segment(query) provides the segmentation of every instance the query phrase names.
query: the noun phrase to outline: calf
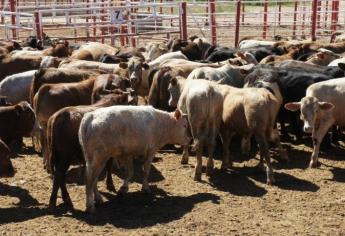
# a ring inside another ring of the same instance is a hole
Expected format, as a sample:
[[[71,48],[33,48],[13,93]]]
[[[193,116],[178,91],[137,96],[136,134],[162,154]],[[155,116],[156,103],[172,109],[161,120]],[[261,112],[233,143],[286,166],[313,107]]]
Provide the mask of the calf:
[[[106,108],[101,108],[95,111],[87,113],[83,118],[80,125],[79,134],[79,140],[83,151],[86,164],[86,206],[88,212],[94,212],[94,201],[99,204],[102,200],[97,188],[97,180],[100,173],[109,159],[114,158],[122,163],[127,163],[128,174],[120,191],[124,192],[128,191],[128,183],[133,174],[132,159],[140,157],[145,161],[144,165],[143,190],[149,191],[148,178],[152,161],[157,150],[167,144],[178,144],[185,145],[189,143],[190,139],[187,135],[187,122],[186,118],[182,117],[180,111],[176,110],[175,114],[157,110],[149,106],[114,106]]]
[[[35,116],[34,112],[30,106],[27,102],[21,102],[15,105],[7,106],[0,107],[0,123],[4,125],[0,125],[0,137],[6,144],[10,144],[16,140],[21,139],[25,136],[29,136],[33,128],[35,121]]]
[[[8,146],[0,139],[0,178],[3,178],[12,177],[15,175],[15,171],[14,169],[10,158],[11,152]]]
[[[79,60],[71,59],[66,59],[60,63],[59,68],[74,69],[92,70],[97,71],[97,70],[101,72],[108,73],[114,73],[119,69],[119,65],[117,64],[109,64],[96,61]]]
[[[262,88],[248,88],[240,89],[228,86],[223,105],[222,121],[220,130],[223,143],[224,156],[223,159],[222,168],[226,168],[232,165],[229,148],[231,139],[236,133],[249,140],[252,135],[254,135],[259,146],[260,150],[260,165],[263,165],[263,158],[266,162],[267,184],[271,184],[274,183],[273,169],[271,163],[269,153],[269,142],[272,138],[276,118],[282,101],[281,97],[276,97],[277,94],[280,94],[276,83],[275,86]],[[284,150],[280,147],[281,155]]]
[[[220,126],[223,108],[223,86],[217,84],[211,81],[201,80],[188,80],[173,78],[170,82],[169,89],[170,95],[169,105],[174,107],[177,106],[183,113],[188,115],[189,124],[194,142],[195,150],[196,150],[197,164],[195,170],[194,180],[199,181],[201,180],[202,168],[202,155],[204,146],[208,146],[208,158],[206,174],[210,175],[213,169],[213,159],[216,137],[218,135]],[[188,148],[187,144],[184,148],[183,157],[181,161],[182,164],[188,164]]]
[[[334,60],[339,58],[340,56],[331,51],[327,50],[323,50],[319,49],[319,52],[318,52],[307,59],[306,63],[311,64],[319,65],[324,66],[326,66]]]
[[[256,67],[254,71],[247,76],[245,80],[250,84],[256,81],[272,82],[278,82],[279,90],[282,95],[283,99],[283,104],[290,102],[295,102],[301,100],[305,96],[306,90],[309,86],[315,83],[332,79],[333,77],[324,73],[316,72],[309,72],[304,69],[288,68],[278,68],[265,65],[261,65]],[[289,122],[291,125],[298,140],[301,136],[301,131],[298,124],[298,119],[297,115],[292,112],[288,111],[282,107],[279,112],[278,117],[282,129],[282,133],[286,136],[289,136],[285,127],[285,123]]]
[[[32,80],[37,70],[31,70],[24,72],[20,73],[11,75],[12,76],[7,76],[4,80],[0,82],[0,95],[6,97],[8,102],[13,103],[11,104],[16,104],[22,101],[25,101],[30,102],[30,89]]]
[[[82,45],[79,49],[74,51],[71,56],[70,58],[73,59],[85,60],[92,61],[99,61],[101,57],[105,54],[114,55],[119,51],[115,48],[110,46],[111,45],[104,44],[97,42],[89,42],[87,43]]]
[[[41,64],[42,58],[40,57],[19,57],[13,58],[9,56],[7,56],[1,60],[0,61],[0,81],[4,79],[7,76],[17,73],[24,72],[30,70],[39,69]]]
[[[159,43],[148,43],[143,54],[145,58],[146,61],[151,61],[168,52],[167,46],[166,48],[165,45],[163,45]]]
[[[248,75],[246,74],[250,73],[253,68],[253,64],[242,66],[234,66],[229,63],[226,64],[219,68],[204,67],[198,68],[192,71],[187,78],[188,80],[192,79],[196,79],[205,78],[209,80],[215,81],[237,87],[243,87],[244,83],[244,78]]]
[[[304,132],[312,134],[313,146],[314,147],[309,166],[313,168],[317,167],[319,150],[321,142],[331,126],[334,125],[344,126],[345,124],[344,108],[345,94],[345,78],[341,78],[328,81],[320,82],[309,86],[306,92],[306,96],[299,102],[294,102],[285,104],[285,108],[291,111],[301,110],[301,118],[304,122]]]
[[[57,193],[59,188],[61,189],[64,202],[68,207],[73,208],[72,202],[67,191],[65,180],[67,170],[72,163],[83,163],[84,160],[78,138],[78,132],[81,121],[84,115],[88,112],[90,112],[102,107],[106,107],[116,105],[124,105],[128,104],[128,95],[120,90],[115,94],[110,94],[103,97],[95,104],[86,106],[75,106],[63,108],[55,113],[49,118],[47,128],[47,158],[45,161],[44,165],[48,172],[53,174],[53,188],[49,204],[50,208],[55,208],[56,206]],[[107,165],[108,172],[107,173],[107,189],[111,191],[116,191],[111,178],[111,168],[112,164],[111,159]]]
[[[41,69],[39,70],[34,74],[30,89],[30,100],[32,105],[33,103],[33,99],[35,95],[41,86],[45,84],[55,84],[59,83],[78,82],[86,79],[91,75],[97,75],[98,73],[94,71],[83,70],[75,69],[53,68],[49,68],[47,69]]]

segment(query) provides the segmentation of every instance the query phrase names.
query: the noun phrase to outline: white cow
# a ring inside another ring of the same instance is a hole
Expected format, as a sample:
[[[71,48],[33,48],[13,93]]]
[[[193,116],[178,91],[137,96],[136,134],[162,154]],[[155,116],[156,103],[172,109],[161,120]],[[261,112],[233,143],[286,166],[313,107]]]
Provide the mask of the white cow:
[[[299,102],[294,102],[285,104],[285,108],[292,111],[301,110],[301,117],[304,122],[304,131],[307,133],[311,133],[314,147],[309,166],[313,168],[317,167],[318,157],[320,145],[325,135],[329,129],[333,125],[345,126],[344,106],[345,104],[345,78],[335,79],[316,83],[308,87],[305,97]]]
[[[37,70],[32,70],[24,72],[5,77],[5,79],[0,82],[0,95],[2,96],[6,96],[6,100],[12,104],[16,104],[22,101],[25,101],[30,102],[30,88],[33,77],[33,76]]]
[[[198,68],[192,71],[187,78],[187,80],[205,78],[209,80],[215,81],[237,87],[243,87],[244,81],[244,79],[249,72],[254,68],[254,64],[251,64],[243,66],[235,66],[228,63],[219,68],[205,67]]]
[[[185,145],[189,143],[190,139],[187,134],[188,123],[186,118],[182,117],[178,110],[174,113],[170,113],[158,110],[150,106],[113,106],[111,107],[98,109],[85,115],[81,122],[79,132],[79,140],[83,151],[86,164],[86,203],[87,211],[92,213],[95,209],[94,204],[95,200],[98,204],[102,199],[97,188],[97,180],[107,161],[111,158],[115,158],[118,162],[126,164],[128,174],[120,191],[123,192],[128,192],[128,184],[133,174],[133,169],[132,164],[133,158],[143,158],[145,161],[144,167],[143,186],[143,191],[149,191],[148,178],[152,161],[157,150],[167,144],[178,144]]]
[[[177,107],[184,113],[188,115],[188,119],[195,146],[197,160],[197,164],[195,170],[194,180],[199,181],[201,180],[202,168],[202,159],[203,149],[206,145],[208,148],[208,158],[206,174],[210,175],[213,169],[213,159],[216,137],[218,135],[221,122],[223,107],[223,97],[222,90],[223,86],[211,81],[201,79],[199,80],[186,80],[178,77],[171,80],[168,88],[170,95],[169,106]],[[181,161],[182,164],[188,164],[188,146],[184,146],[184,150],[183,157]]]

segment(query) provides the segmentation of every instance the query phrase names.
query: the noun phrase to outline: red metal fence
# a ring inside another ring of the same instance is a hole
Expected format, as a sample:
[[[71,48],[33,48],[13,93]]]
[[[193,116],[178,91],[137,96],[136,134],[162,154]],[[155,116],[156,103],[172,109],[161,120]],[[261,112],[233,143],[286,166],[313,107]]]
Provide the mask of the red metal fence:
[[[129,44],[133,45],[142,44],[149,40],[161,40],[175,34],[183,38],[196,34],[206,37],[213,43],[219,43],[223,45],[237,45],[240,38],[250,36],[268,38],[278,35],[299,39],[310,38],[314,40],[318,38],[331,36],[334,32],[344,32],[345,20],[345,0],[236,0],[232,1],[226,0],[217,0],[178,2],[159,0],[129,0],[125,1],[103,0],[42,0],[38,1],[8,0],[0,0],[0,15],[2,20],[0,27],[4,29],[4,36],[8,38],[22,38],[28,32],[42,38],[43,31],[50,36],[61,37],[78,40],[110,40],[112,44],[118,42],[122,45]],[[12,34],[8,34],[9,28]]]

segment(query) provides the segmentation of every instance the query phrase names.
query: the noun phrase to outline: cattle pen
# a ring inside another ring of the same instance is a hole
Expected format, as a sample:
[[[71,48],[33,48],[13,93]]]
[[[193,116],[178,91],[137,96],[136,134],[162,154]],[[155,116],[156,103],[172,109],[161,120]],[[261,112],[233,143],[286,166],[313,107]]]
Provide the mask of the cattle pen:
[[[184,38],[194,35],[200,35],[209,39],[214,43],[219,43],[230,46],[237,46],[240,39],[244,37],[271,38],[275,36],[288,37],[295,39],[303,39],[310,38],[314,40],[326,37],[330,38],[334,33],[344,31],[345,23],[345,2],[338,0],[305,0],[301,1],[293,0],[286,1],[280,0],[271,1],[265,0],[253,1],[249,0],[223,1],[210,0],[206,1],[194,1],[181,2],[156,0],[142,1],[133,0],[129,1],[96,0],[44,1],[36,1],[2,0],[0,7],[1,28],[3,33],[3,37],[9,39],[22,39],[30,35],[34,35],[41,39],[45,33],[51,37],[63,38],[68,40],[97,41],[104,42],[108,39],[111,44],[126,45],[142,45],[149,40],[163,40],[175,35]]]
[[[255,235],[290,236],[345,236],[345,129],[335,118],[343,118],[345,106],[345,0],[47,0],[0,0],[0,236],[113,235],[118,236],[250,236]],[[4,159],[14,165],[7,169]],[[306,100],[307,89],[314,86]],[[2,173],[10,169],[12,174]],[[339,112],[334,116],[335,106]]]

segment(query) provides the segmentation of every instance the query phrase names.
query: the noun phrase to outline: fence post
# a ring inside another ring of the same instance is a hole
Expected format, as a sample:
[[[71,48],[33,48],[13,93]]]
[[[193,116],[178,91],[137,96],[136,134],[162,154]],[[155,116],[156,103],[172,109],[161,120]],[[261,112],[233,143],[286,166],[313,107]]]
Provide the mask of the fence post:
[[[328,0],[326,0],[325,4],[325,8],[324,21],[324,27],[326,28],[327,27],[328,13]]]
[[[332,18],[331,16],[332,21],[331,25],[331,29],[333,33],[337,30],[337,26],[339,13],[339,0],[333,0],[332,3]]]
[[[312,19],[311,26],[311,35],[312,41],[315,41],[316,39],[316,27],[317,23],[316,25],[317,17],[317,4],[318,0],[313,0],[312,5],[312,14],[311,21]]]
[[[211,33],[211,41],[213,45],[215,45],[217,41],[217,34],[216,27],[215,8],[215,0],[209,0],[209,11],[210,9],[209,16],[210,20],[209,20],[211,24],[210,23]]]
[[[264,0],[264,15],[263,22],[264,20],[263,25],[263,39],[266,39],[267,33],[267,21],[268,15],[267,17],[268,11],[268,0]]]
[[[36,35],[37,39],[42,40],[42,29],[41,24],[40,13],[39,11],[35,11],[34,14],[34,19],[35,25]]]
[[[239,39],[240,22],[241,6],[241,0],[237,0],[236,7],[236,17],[235,34],[235,45],[233,46],[238,47]]]
[[[281,13],[282,3],[281,2],[277,3],[279,4],[278,7],[278,26],[281,26]]]
[[[245,5],[243,2],[242,7],[242,25],[244,25],[245,13]]]
[[[14,14],[16,11],[16,1],[14,0],[10,0],[10,10],[13,14],[11,16],[11,22],[12,26],[15,26],[16,24],[16,14]],[[12,35],[13,39],[16,39],[17,37],[17,30],[16,28],[12,28]]]
[[[180,25],[181,39],[187,40],[187,21],[186,2],[181,2],[180,9]]]
[[[317,3],[317,28],[319,29],[321,26],[321,12],[320,14],[321,10],[321,0],[318,0]]]
[[[297,28],[296,26],[297,22],[297,18],[298,4],[298,0],[295,0],[294,3],[294,8],[293,23],[293,39],[297,38],[296,37],[296,28]]]

